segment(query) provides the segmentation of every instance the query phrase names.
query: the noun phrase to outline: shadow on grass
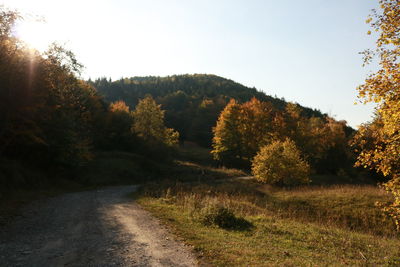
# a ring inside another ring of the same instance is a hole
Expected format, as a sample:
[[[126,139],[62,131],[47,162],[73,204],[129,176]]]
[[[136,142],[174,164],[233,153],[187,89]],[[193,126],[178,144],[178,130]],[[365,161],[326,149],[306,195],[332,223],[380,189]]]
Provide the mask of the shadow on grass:
[[[247,231],[254,227],[252,223],[241,217],[237,217],[233,212],[228,209],[224,207],[213,207],[206,212],[201,220],[204,225],[209,226],[213,225],[227,230]]]

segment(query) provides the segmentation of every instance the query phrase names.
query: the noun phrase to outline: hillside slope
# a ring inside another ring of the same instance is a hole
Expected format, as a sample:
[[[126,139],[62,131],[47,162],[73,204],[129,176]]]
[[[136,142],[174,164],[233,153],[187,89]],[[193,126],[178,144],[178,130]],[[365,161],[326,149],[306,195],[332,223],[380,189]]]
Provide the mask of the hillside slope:
[[[162,106],[166,111],[166,123],[168,127],[171,127],[179,131],[182,141],[192,141],[204,146],[209,146],[212,138],[212,127],[214,126],[221,111],[232,97],[240,102],[245,102],[254,97],[260,100],[271,102],[277,109],[284,109],[287,103],[285,100],[270,96],[254,88],[250,88],[230,80],[214,75],[200,74],[186,75],[176,75],[164,77],[154,77],[156,76],[124,78],[114,81],[104,78],[89,82],[97,88],[98,92],[104,96],[107,102],[111,102],[119,100],[125,101],[131,108],[135,107],[139,99],[143,98],[148,94],[152,95]],[[310,117],[323,117],[327,115],[317,110],[305,107],[301,107],[303,116]]]

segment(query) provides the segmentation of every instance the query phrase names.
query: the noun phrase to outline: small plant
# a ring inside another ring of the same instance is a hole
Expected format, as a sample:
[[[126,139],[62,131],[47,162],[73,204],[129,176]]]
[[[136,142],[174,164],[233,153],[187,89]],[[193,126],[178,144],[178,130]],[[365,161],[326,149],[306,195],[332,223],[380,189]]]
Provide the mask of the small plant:
[[[217,226],[221,228],[235,230],[245,230],[251,228],[252,224],[248,221],[241,217],[236,217],[234,213],[227,208],[220,206],[215,205],[206,209],[201,219],[203,224],[208,226],[213,225]]]
[[[293,141],[287,138],[284,142],[280,141],[275,141],[270,144],[263,147],[261,149],[254,158],[252,164],[252,172],[257,180],[268,184],[289,185],[295,185],[309,183],[310,166],[301,156],[300,152]]]

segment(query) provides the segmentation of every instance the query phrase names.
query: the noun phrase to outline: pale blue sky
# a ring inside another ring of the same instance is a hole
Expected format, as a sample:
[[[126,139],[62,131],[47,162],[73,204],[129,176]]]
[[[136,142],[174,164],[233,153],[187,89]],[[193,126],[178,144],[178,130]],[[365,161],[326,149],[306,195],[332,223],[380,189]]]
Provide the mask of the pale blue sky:
[[[65,43],[85,66],[84,78],[106,76],[115,79],[125,76],[168,75],[190,73],[206,73],[219,75],[279,97],[334,115],[336,119],[345,119],[353,127],[369,120],[372,114],[372,106],[353,105],[357,99],[356,87],[362,83],[371,68],[362,68],[362,58],[359,52],[374,45],[374,39],[366,34],[369,28],[365,21],[371,9],[377,6],[377,0],[263,0],[151,0],[133,1],[124,0],[100,1],[2,0],[6,6],[18,8],[22,11],[46,16],[47,26],[32,27],[35,23],[29,22],[30,26],[21,31],[21,37],[40,47],[53,40]]]

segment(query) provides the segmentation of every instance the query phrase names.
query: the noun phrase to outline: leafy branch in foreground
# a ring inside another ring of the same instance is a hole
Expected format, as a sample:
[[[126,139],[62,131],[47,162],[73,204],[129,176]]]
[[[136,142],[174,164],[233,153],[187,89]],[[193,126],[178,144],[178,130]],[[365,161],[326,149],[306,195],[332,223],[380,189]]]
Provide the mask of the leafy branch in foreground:
[[[372,15],[368,18],[367,22],[372,26],[379,35],[376,42],[376,49],[373,51],[368,50],[365,54],[365,63],[368,63],[373,55],[377,56],[379,61],[380,69],[368,77],[363,85],[358,88],[360,98],[364,99],[364,102],[373,102],[378,104],[376,117],[374,121],[368,124],[362,125],[357,135],[355,136],[354,143],[358,145],[360,149],[358,159],[356,166],[374,169],[391,179],[382,186],[393,195],[394,199],[391,203],[382,205],[385,212],[392,216],[396,223],[398,231],[400,228],[400,64],[399,60],[400,52],[400,0],[379,0],[381,12],[374,10]]]

